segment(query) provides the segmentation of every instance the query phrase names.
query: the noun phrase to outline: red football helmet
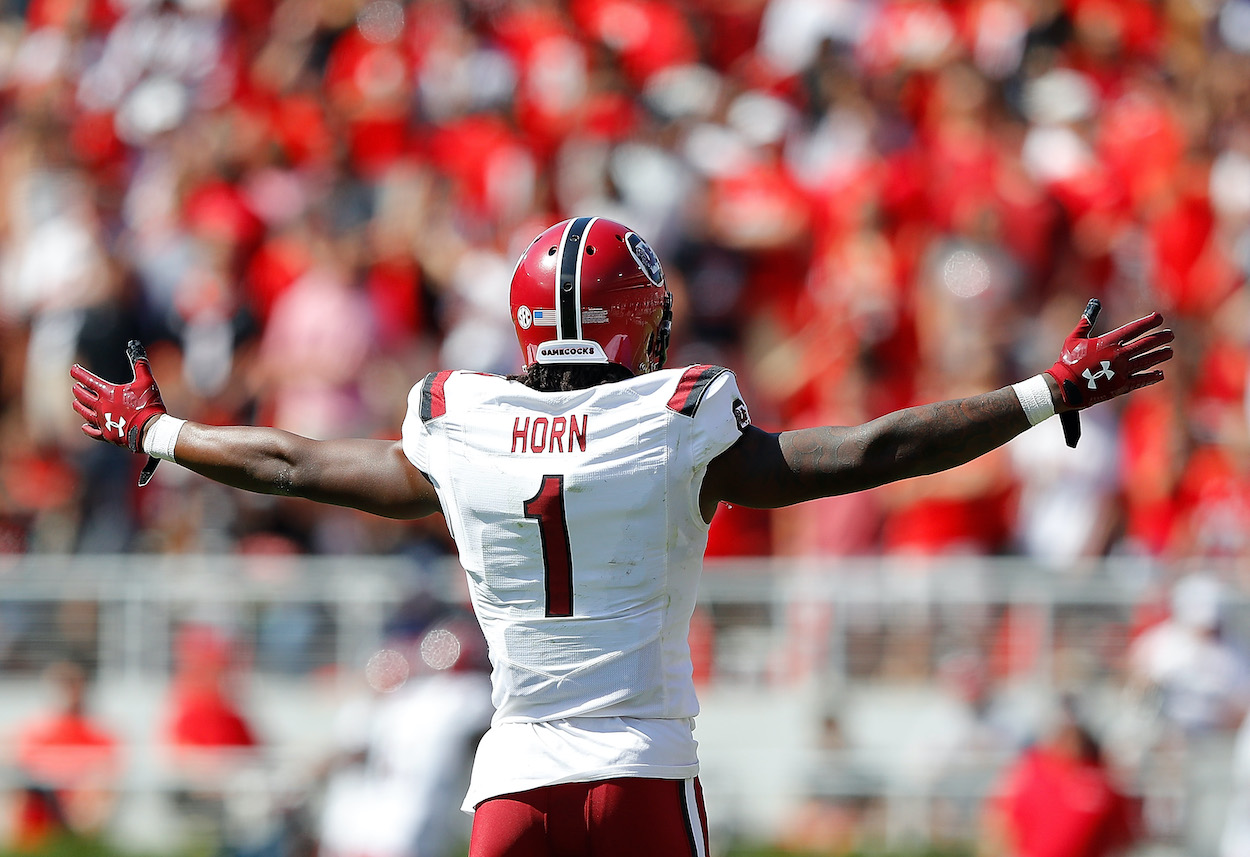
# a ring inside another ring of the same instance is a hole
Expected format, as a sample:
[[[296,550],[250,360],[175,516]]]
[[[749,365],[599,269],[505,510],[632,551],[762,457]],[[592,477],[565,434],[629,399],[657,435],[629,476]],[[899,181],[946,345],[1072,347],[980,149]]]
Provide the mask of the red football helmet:
[[[596,217],[580,217],[560,222],[541,233],[523,253],[512,276],[510,301],[512,316],[525,363],[616,363],[637,374],[658,370],[664,365],[671,326],[671,300],[657,256],[640,236],[618,222]]]

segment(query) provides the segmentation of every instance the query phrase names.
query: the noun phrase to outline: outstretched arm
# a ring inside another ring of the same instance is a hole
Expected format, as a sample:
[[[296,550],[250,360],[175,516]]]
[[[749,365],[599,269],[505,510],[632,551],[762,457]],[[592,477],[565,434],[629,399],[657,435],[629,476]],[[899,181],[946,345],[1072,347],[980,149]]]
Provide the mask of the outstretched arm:
[[[702,491],[705,518],[719,500],[759,508],[774,508],[813,499],[863,490],[902,479],[937,472],[963,464],[1003,444],[1031,426],[1014,391],[1010,386],[987,394],[900,410],[854,427],[827,426],[772,433],[751,427],[735,445],[711,462]]]
[[[858,426],[810,428],[773,434],[750,428],[741,440],[711,463],[701,490],[701,507],[709,521],[719,500],[759,508],[774,508],[812,499],[862,490],[906,478],[933,473],[963,464],[1003,444],[1050,415],[1083,408],[1164,380],[1162,371],[1152,368],[1172,357],[1170,329],[1150,332],[1163,321],[1154,313],[1097,338],[1089,338],[1092,322],[1085,316],[1066,341],[1060,360],[1047,372],[1022,383],[972,397],[903,409]]]
[[[173,459],[186,468],[221,483],[253,492],[296,497],[353,508],[389,518],[409,519],[428,515],[440,509],[432,484],[406,458],[398,441],[355,439],[319,441],[271,428],[232,426],[219,427],[187,422],[180,428]]]
[[[390,518],[416,518],[440,510],[432,484],[406,459],[399,442],[363,439],[317,441],[273,428],[234,426],[211,426],[174,419],[167,414],[142,347],[133,341],[127,349],[135,377],[127,384],[111,384],[76,364],[71,370],[75,409],[84,419],[83,430],[88,436],[151,455],[139,484],[144,485],[159,459],[172,460],[217,482],[254,492],[296,497],[358,509]]]

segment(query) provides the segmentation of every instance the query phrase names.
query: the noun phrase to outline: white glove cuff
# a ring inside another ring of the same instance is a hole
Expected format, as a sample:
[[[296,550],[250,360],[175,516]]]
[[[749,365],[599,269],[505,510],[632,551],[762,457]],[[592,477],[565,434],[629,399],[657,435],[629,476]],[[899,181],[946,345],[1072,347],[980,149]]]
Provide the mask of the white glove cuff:
[[[167,414],[162,414],[147,427],[142,441],[143,451],[152,457],[174,462],[174,450],[179,432],[186,421],[172,417]]]
[[[1056,413],[1050,389],[1044,375],[1040,374],[1012,386],[1031,425],[1035,426]]]

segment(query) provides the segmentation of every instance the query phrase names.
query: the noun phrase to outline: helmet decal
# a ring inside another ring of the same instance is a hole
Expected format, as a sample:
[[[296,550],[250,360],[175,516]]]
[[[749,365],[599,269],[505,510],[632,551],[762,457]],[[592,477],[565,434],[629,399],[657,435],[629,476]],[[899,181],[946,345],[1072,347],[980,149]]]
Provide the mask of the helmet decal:
[[[556,290],[557,322],[557,339],[582,339],[581,312],[581,272],[585,248],[585,239],[590,227],[598,217],[580,217],[570,221],[562,236],[557,264]]]
[[[536,351],[536,361],[543,364],[556,363],[568,363],[581,364],[609,362],[601,345],[593,340],[551,340],[538,345]]]
[[[528,330],[534,321],[534,316],[529,307],[523,305],[517,308],[516,315],[517,323],[521,329]]]
[[[656,286],[664,286],[664,277],[661,265],[657,255],[642,237],[632,231],[626,234],[626,243],[632,256],[648,279]]]

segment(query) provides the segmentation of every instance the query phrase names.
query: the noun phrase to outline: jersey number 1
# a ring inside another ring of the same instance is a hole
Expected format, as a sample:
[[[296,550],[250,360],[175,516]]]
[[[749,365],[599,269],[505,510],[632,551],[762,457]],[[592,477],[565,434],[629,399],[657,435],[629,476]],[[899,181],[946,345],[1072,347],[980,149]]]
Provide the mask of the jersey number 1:
[[[564,502],[563,475],[546,475],[537,494],[524,503],[524,516],[538,521],[543,554],[546,604],[545,615],[549,617],[564,617],[573,615],[573,596],[571,551]]]

